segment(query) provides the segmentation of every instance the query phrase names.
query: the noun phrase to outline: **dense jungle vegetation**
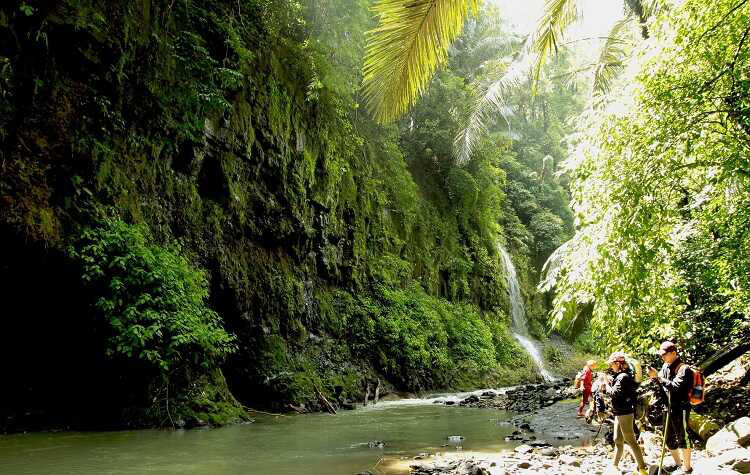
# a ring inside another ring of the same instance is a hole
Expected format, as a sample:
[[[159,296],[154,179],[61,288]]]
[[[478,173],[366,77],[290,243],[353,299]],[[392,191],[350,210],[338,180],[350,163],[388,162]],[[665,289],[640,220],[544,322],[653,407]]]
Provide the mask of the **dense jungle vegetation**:
[[[249,0],[21,1],[0,5],[0,232],[4,246],[0,267],[7,341],[0,354],[10,364],[0,402],[0,428],[223,424],[244,416],[242,405],[285,410],[291,405],[317,409],[322,394],[335,403],[357,400],[378,384],[407,391],[509,384],[538,377],[534,366],[512,336],[506,276],[499,250],[508,249],[519,272],[532,336],[542,340],[554,329],[587,351],[627,350],[648,358],[661,339],[673,339],[695,363],[721,348],[749,341],[750,321],[750,1],[656,0],[622,2],[623,17],[603,40],[596,64],[581,66],[574,48],[563,41],[566,30],[584,14],[575,0],[548,1],[537,30],[525,39],[508,30],[493,2],[437,0],[407,4],[398,0]],[[565,359],[550,345],[546,355],[558,365]]]
[[[567,180],[553,172],[566,157],[572,117],[583,109],[583,95],[564,79],[546,79],[536,95],[528,87],[516,89],[503,118],[486,121],[486,133],[466,160],[455,159],[452,141],[472,112],[477,85],[489,79],[491,63],[520,52],[523,40],[505,29],[489,5],[466,28],[418,104],[396,123],[380,126],[363,106],[362,67],[367,31],[376,26],[369,1],[329,0],[312,2],[250,0],[213,2],[154,0],[99,2],[6,1],[0,8],[0,231],[4,245],[0,266],[5,342],[0,351],[7,368],[0,404],[0,428],[11,431],[39,427],[102,427],[221,424],[243,417],[242,405],[288,411],[289,404],[317,409],[321,393],[334,403],[359,399],[378,384],[409,391],[512,383],[537,378],[535,367],[511,335],[506,274],[498,254],[499,245],[511,251],[522,283],[532,335],[544,339],[551,298],[535,291],[541,267],[553,250],[574,235]],[[548,70],[566,68],[564,57]]]

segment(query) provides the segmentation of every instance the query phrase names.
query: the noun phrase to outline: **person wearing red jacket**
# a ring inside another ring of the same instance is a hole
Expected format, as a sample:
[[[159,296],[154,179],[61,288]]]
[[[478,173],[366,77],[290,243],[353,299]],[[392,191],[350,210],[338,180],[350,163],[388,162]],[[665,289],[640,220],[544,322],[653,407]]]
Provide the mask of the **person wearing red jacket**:
[[[588,360],[581,373],[580,379],[583,390],[583,396],[577,412],[578,417],[583,417],[585,409],[587,406],[592,393],[593,373],[593,367],[596,363],[595,360]]]

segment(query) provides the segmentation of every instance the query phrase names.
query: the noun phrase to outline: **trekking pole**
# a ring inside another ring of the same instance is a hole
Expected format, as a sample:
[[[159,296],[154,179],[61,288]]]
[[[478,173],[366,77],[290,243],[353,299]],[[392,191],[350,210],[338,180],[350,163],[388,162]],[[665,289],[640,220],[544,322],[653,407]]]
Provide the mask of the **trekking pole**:
[[[664,455],[665,451],[667,430],[669,422],[671,410],[671,394],[667,393],[668,401],[668,410],[665,422],[663,434],[663,439],[660,457],[659,467],[657,475],[661,475],[662,473]]]

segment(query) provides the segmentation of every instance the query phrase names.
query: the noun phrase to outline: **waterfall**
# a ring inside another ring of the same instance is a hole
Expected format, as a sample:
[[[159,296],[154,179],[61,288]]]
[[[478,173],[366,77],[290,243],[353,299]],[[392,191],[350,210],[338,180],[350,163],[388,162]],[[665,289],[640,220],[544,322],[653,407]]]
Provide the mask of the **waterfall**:
[[[519,285],[516,270],[510,256],[507,251],[503,246],[497,245],[506,271],[511,310],[512,324],[512,332],[515,337],[531,357],[545,381],[552,381],[556,379],[544,366],[542,356],[537,345],[528,334],[524,304]]]

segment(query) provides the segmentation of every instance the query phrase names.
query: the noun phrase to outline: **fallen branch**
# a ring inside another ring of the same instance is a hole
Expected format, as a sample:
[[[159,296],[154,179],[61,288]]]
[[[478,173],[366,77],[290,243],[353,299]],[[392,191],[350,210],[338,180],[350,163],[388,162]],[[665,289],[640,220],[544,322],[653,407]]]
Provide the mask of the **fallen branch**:
[[[242,405],[242,408],[247,412],[257,413],[269,415],[274,416],[285,416],[284,414],[280,414],[267,412],[253,409],[246,406]]]
[[[324,405],[327,408],[328,412],[335,415],[337,413],[335,409],[316,386],[314,386],[314,388],[320,400]]]

